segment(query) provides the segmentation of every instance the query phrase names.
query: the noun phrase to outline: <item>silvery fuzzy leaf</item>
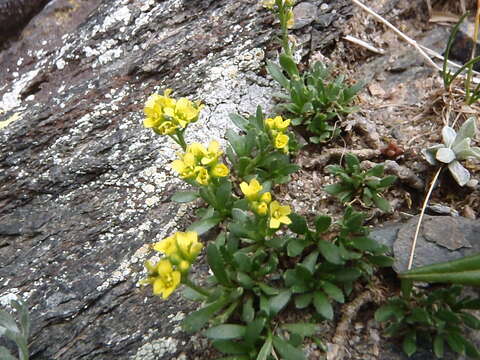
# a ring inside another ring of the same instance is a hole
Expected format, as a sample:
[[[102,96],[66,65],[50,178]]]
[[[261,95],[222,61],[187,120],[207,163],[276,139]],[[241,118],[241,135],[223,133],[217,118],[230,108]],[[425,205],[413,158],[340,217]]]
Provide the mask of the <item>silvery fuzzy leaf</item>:
[[[446,147],[451,147],[451,146],[455,140],[456,136],[457,136],[456,131],[452,128],[448,126],[444,126],[442,130],[442,134],[443,142]]]
[[[452,175],[457,182],[460,186],[464,186],[470,179],[470,174],[468,170],[464,167],[456,160],[447,165]]]
[[[438,161],[448,164],[455,160],[455,154],[452,149],[444,147],[445,148],[442,148],[437,151],[435,156]]]
[[[472,153],[472,155],[471,156],[479,160],[480,160],[480,147],[474,147],[470,149]]]
[[[437,162],[435,158],[435,155],[438,149],[442,148],[445,146],[442,144],[437,144],[427,149],[422,149],[421,152],[424,156],[427,162],[431,164],[432,165],[437,165]]]
[[[471,139],[469,138],[465,138],[467,139],[464,139],[456,145],[452,149],[455,153],[457,160],[463,160],[470,156],[472,156],[472,152],[470,147]]]
[[[453,146],[455,146],[463,140],[463,139],[468,138],[474,138],[477,130],[476,123],[476,118],[474,117],[470,117],[470,118],[466,120],[459,130],[455,139]]]

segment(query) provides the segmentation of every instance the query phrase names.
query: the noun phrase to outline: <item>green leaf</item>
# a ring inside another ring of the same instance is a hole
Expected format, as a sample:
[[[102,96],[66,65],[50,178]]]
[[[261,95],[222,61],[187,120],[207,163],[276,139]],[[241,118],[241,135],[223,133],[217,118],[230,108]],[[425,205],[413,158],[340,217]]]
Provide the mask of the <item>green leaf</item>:
[[[343,292],[340,288],[333,284],[327,281],[325,281],[321,283],[321,287],[326,294],[335,300],[340,303],[344,303],[345,300]]]
[[[313,297],[313,293],[306,293],[302,294],[296,295],[294,299],[295,303],[295,307],[298,309],[303,309],[309,306],[312,301]]]
[[[279,83],[282,87],[286,89],[290,89],[290,81],[284,76],[281,68],[273,62],[267,61],[267,65],[266,65],[268,73],[272,76],[273,79]]]
[[[464,354],[465,352],[465,339],[460,335],[459,334],[450,332],[448,336],[447,335],[446,340],[451,349],[456,352],[460,354]]]
[[[324,191],[331,195],[337,196],[338,195],[346,190],[345,186],[341,183],[337,183],[329,185],[328,185],[324,187]]]
[[[229,302],[225,299],[220,299],[206,306],[201,309],[196,311],[189,315],[185,318],[182,324],[183,327],[186,332],[191,333],[199,331],[208,321],[213,315],[225,306]]]
[[[328,242],[324,240],[319,240],[317,244],[318,244],[318,248],[323,257],[330,263],[340,265],[344,263],[344,261],[341,257],[339,249],[336,245],[330,242]]]
[[[369,256],[368,258],[371,263],[378,266],[383,267],[390,267],[393,265],[394,261],[394,260],[392,257],[384,255],[378,255],[374,256]]]
[[[332,306],[328,300],[327,296],[322,292],[317,290],[314,294],[313,299],[313,303],[316,310],[318,314],[322,315],[325,319],[332,320],[334,315]]]
[[[231,283],[229,279],[225,270],[226,265],[220,252],[214,243],[210,243],[207,248],[207,257],[208,263],[215,277],[219,283],[225,286],[231,286]]]
[[[290,299],[292,294],[290,289],[289,289],[281,291],[278,295],[277,295],[269,299],[269,301],[270,315],[273,316],[277,315],[288,303]]]
[[[247,129],[249,122],[247,119],[242,116],[238,114],[231,113],[230,112],[229,117],[235,125],[239,128],[244,131],[247,131]]]
[[[219,216],[213,216],[208,218],[200,220],[199,220],[191,224],[187,229],[187,231],[193,231],[198,233],[198,235],[202,235],[203,234],[220,223],[221,219]]]
[[[246,153],[246,151],[245,142],[243,137],[237,134],[234,130],[230,129],[229,128],[226,132],[226,137],[236,154],[240,157],[250,155]]]
[[[250,256],[245,253],[241,251],[237,251],[233,256],[238,269],[243,272],[249,273],[252,269],[252,260]]]
[[[302,265],[312,274],[314,273],[317,263],[317,261],[319,253],[318,251],[313,251],[307,256],[305,258],[302,262]]]
[[[480,286],[480,254],[471,256],[447,262],[439,263],[418,268],[399,274],[400,279],[408,279],[414,281],[435,282],[467,285]]]
[[[255,311],[253,307],[253,299],[252,297],[248,297],[246,301],[243,303],[242,308],[242,317],[241,315],[242,320],[246,323],[253,321],[255,315]]]
[[[478,319],[474,316],[468,313],[461,313],[461,315],[460,315],[464,322],[467,326],[473,329],[478,330],[480,329],[480,320]]]
[[[410,331],[405,337],[403,341],[403,350],[408,357],[409,357],[415,353],[417,349],[416,346],[416,335],[415,331]]]
[[[397,177],[393,175],[390,175],[380,180],[379,184],[379,188],[386,188],[393,184],[397,179]]]
[[[315,219],[315,225],[316,231],[319,235],[320,234],[324,232],[327,231],[330,226],[332,222],[332,221],[331,217],[327,216],[317,216]]]
[[[267,360],[272,351],[272,339],[270,335],[269,335],[266,340],[259,352],[257,357],[256,360]]]
[[[307,337],[312,336],[317,332],[319,328],[317,324],[313,323],[291,323],[289,324],[283,324],[281,327],[286,330],[292,333],[297,334],[303,337]]]
[[[340,282],[352,282],[354,281],[361,276],[361,275],[360,271],[356,268],[344,268],[333,272],[333,274],[336,280]]]
[[[282,53],[279,58],[279,61],[281,66],[289,75],[291,79],[296,79],[294,78],[299,77],[299,72],[296,64],[293,58],[290,56],[284,53]]]
[[[347,153],[345,156],[345,161],[347,170],[348,169],[353,170],[359,167],[360,166],[360,162],[358,158],[353,154],[351,153]]]
[[[289,257],[295,257],[301,254],[306,246],[309,244],[302,239],[298,238],[293,238],[288,242],[287,249],[287,253]]]
[[[273,287],[269,286],[262,282],[261,281],[258,285],[264,294],[271,296],[273,295],[277,295],[280,291],[277,289]]]
[[[370,238],[366,237],[356,237],[352,239],[352,246],[358,250],[374,252],[376,250],[380,247],[380,244],[376,241]]]
[[[294,347],[290,344],[281,338],[277,336],[273,336],[273,344],[275,348],[282,357],[285,360],[307,360],[307,359],[302,351]]]
[[[245,354],[249,352],[249,348],[245,344],[237,342],[230,340],[217,340],[212,342],[212,345],[218,350],[223,353],[236,355]]]
[[[259,340],[266,323],[266,318],[258,318],[253,321],[248,323],[245,334],[245,340],[246,344],[250,347],[254,347],[255,343]]]
[[[388,200],[387,200],[380,196],[375,192],[372,192],[372,199],[376,206],[381,210],[386,213],[391,212],[391,206]]]
[[[239,284],[243,287],[247,289],[251,289],[254,287],[255,283],[250,276],[245,273],[239,271],[237,272],[236,273],[236,279]]]
[[[244,337],[246,328],[245,326],[233,324],[223,324],[208,329],[204,332],[205,336],[211,339],[218,340],[222,339],[224,340],[241,338]]]
[[[299,215],[295,213],[293,213],[289,215],[289,217],[292,222],[289,226],[289,229],[293,232],[297,234],[305,234],[308,230],[307,223],[304,217]]]
[[[441,335],[437,334],[434,339],[433,347],[435,355],[438,358],[443,358],[444,354],[444,339]]]
[[[190,191],[186,191],[184,192],[176,192],[171,198],[172,201],[180,203],[185,203],[190,202],[198,198],[199,196],[198,192]]]
[[[403,312],[399,306],[393,304],[387,303],[379,308],[375,313],[374,317],[377,322],[384,322],[395,316],[397,318],[399,318],[399,315],[402,316]]]

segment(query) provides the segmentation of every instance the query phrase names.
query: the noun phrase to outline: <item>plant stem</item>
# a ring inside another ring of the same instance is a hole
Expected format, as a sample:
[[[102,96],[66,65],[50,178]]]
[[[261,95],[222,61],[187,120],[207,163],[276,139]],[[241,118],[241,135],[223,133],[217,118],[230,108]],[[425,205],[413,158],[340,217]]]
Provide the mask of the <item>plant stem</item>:
[[[211,293],[204,289],[196,285],[187,277],[185,277],[182,282],[184,285],[190,288],[196,292],[208,298],[209,297],[211,296]]]
[[[183,134],[186,128],[185,129],[180,131],[176,132],[178,139],[178,143],[182,148],[185,152],[187,146],[185,141],[184,136]]]
[[[475,54],[477,45],[478,33],[480,18],[480,0],[477,0],[477,9],[475,19],[472,50],[471,56],[471,60],[475,58]],[[468,70],[467,77],[465,81],[466,98],[466,102],[471,105],[471,91],[470,87],[472,76],[473,68],[473,64],[472,62],[468,68]]]
[[[442,165],[436,172],[429,189],[424,202],[420,215],[417,225],[413,241],[412,248],[410,254],[409,261],[407,269],[410,270],[412,266],[417,240],[419,233],[420,228],[426,208],[431,195],[435,184],[443,167]]]

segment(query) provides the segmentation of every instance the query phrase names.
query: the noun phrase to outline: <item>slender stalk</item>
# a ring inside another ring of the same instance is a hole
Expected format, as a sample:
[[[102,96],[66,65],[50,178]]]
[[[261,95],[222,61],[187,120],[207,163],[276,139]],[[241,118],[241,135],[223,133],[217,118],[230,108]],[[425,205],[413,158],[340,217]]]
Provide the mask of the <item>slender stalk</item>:
[[[204,289],[200,287],[195,284],[186,276],[182,281],[183,284],[188,287],[202,295],[208,298],[209,297],[211,296],[211,293]]]
[[[184,137],[184,132],[186,128],[183,130],[179,131],[176,133],[178,138],[178,143],[182,148],[185,152],[187,146]]]
[[[414,237],[410,254],[409,261],[407,269],[410,270],[412,266],[417,241],[421,224],[422,222],[425,211],[434,187],[437,180],[442,169],[444,169],[442,165],[437,171],[433,179],[428,192],[425,199],[420,215],[417,225]]]
[[[480,0],[477,0],[477,9],[475,19],[472,50],[471,56],[471,60],[475,58],[475,54],[477,45],[478,34],[480,19]],[[465,81],[466,97],[465,97],[468,104],[472,104],[471,97],[471,91],[470,87],[471,83],[473,68],[474,63],[471,63],[468,68],[468,70],[467,77]]]

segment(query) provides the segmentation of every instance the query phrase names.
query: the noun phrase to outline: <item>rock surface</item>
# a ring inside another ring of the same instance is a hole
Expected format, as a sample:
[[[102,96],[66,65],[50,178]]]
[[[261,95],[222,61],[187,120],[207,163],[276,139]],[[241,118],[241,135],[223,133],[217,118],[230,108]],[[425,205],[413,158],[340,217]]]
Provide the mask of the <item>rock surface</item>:
[[[142,126],[142,107],[148,95],[166,88],[176,89],[174,95],[201,99],[206,105],[200,121],[193,126],[187,139],[205,142],[213,138],[221,139],[229,122],[227,114],[231,112],[252,112],[258,104],[269,110],[273,85],[264,72],[264,48],[272,55],[272,17],[254,0],[237,1],[219,0],[164,1],[56,0],[43,9],[23,31],[19,41],[0,53],[0,244],[0,302],[3,307],[12,299],[21,298],[28,303],[32,316],[31,359],[181,359],[206,358],[204,340],[180,332],[179,321],[196,305],[184,301],[178,293],[163,302],[136,284],[143,275],[143,261],[149,257],[147,244],[161,239],[192,220],[191,207],[169,203],[169,196],[182,185],[167,167],[179,149]],[[331,44],[349,8],[348,1],[339,1],[330,7],[335,25],[324,30],[325,38],[316,39],[316,50]],[[314,30],[306,26],[301,30],[308,33]]]

